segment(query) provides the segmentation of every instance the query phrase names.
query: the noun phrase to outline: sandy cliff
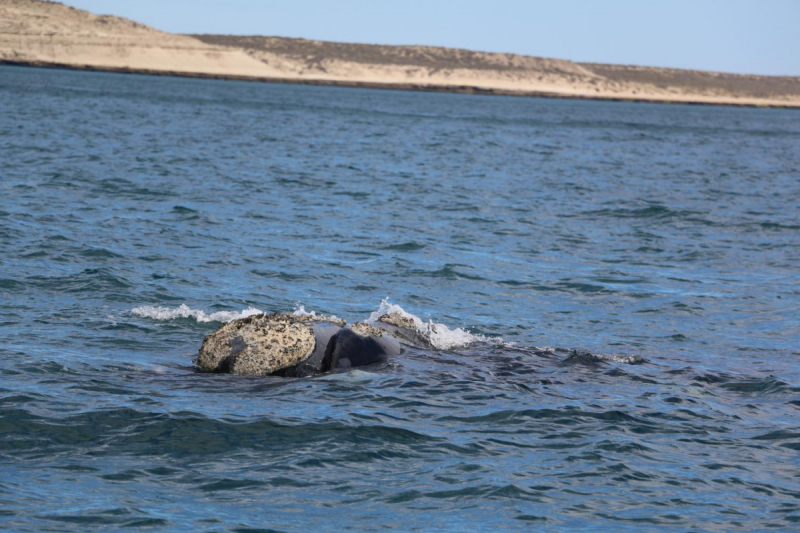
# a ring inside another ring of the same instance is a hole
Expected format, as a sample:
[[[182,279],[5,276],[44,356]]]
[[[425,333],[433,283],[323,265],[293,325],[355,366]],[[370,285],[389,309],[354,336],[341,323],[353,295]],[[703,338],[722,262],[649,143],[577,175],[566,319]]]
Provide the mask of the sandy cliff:
[[[211,45],[189,37],[169,34],[126,19],[112,16],[100,16],[56,3],[33,0],[0,0],[0,59],[10,62],[118,69],[166,71],[254,76],[278,75],[266,65],[240,50]]]
[[[0,62],[65,67],[337,85],[588,98],[800,107],[800,78],[740,75],[658,68],[580,63],[563,60],[424,46],[390,46],[337,43],[273,37],[206,35],[185,36],[169,34],[123,18],[96,15],[56,3],[37,0],[0,0]]]

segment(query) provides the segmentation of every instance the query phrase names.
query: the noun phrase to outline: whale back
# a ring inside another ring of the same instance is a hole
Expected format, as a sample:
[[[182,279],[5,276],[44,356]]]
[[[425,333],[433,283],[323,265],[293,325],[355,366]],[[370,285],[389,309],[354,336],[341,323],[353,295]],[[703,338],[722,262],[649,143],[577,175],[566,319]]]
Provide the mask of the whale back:
[[[367,336],[359,334],[356,330],[343,328],[331,338],[327,348],[322,368],[322,372],[333,371],[345,371],[353,368],[386,362],[390,356],[401,354],[402,349],[398,341],[386,335],[371,335]]]

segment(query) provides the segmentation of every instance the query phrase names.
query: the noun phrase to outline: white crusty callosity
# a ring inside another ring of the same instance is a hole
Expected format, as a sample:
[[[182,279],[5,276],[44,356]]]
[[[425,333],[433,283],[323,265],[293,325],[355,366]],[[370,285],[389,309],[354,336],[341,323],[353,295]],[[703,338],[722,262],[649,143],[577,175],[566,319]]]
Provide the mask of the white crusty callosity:
[[[412,330],[416,330],[416,324],[413,319],[407,316],[404,316],[396,312],[391,312],[393,313],[388,313],[381,316],[377,319],[380,322]]]
[[[234,320],[224,325],[205,337],[196,361],[196,367],[202,372],[224,372],[247,375],[269,375],[299,364],[308,359],[315,350],[316,342],[314,330],[312,324],[331,324],[338,327],[345,326],[345,320],[324,315],[308,314],[303,315],[280,313],[266,314],[262,313]]]
[[[277,313],[268,315],[262,314],[235,320],[221,327],[206,337],[200,349],[196,365],[201,371],[210,372],[227,371],[235,374],[266,375],[297,364],[308,358],[315,348],[315,338],[309,321],[285,314]]]
[[[381,337],[384,335],[384,331],[372,325],[368,324],[364,322],[358,322],[351,325],[350,328],[355,333],[364,337]]]

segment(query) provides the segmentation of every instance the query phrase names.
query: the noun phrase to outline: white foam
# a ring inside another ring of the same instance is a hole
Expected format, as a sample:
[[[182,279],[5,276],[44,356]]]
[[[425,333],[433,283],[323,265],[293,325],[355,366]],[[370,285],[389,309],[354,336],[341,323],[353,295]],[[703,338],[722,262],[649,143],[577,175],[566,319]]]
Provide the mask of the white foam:
[[[136,316],[158,320],[173,320],[179,318],[194,318],[198,323],[219,322],[230,322],[234,320],[254,315],[264,313],[261,310],[251,307],[238,312],[230,311],[219,311],[211,313],[207,313],[202,310],[191,309],[187,304],[182,304],[176,308],[172,308],[157,306],[142,306],[134,308],[131,312]]]
[[[295,309],[292,314],[295,316],[316,316],[316,312],[314,310],[308,311],[306,311],[305,307],[301,304],[298,302]]]
[[[418,333],[426,339],[434,348],[447,350],[466,347],[477,342],[486,342],[490,340],[481,335],[474,335],[461,328],[452,329],[445,325],[431,321],[425,322],[417,316],[407,312],[401,306],[390,303],[388,298],[383,298],[377,310],[371,313],[366,322],[374,324],[383,314],[396,313],[405,318],[412,320]]]
[[[436,323],[431,320],[425,324],[425,329],[423,333],[429,340],[434,347],[440,349],[454,349],[468,346],[477,342],[483,342],[487,339],[481,335],[474,335],[461,328],[451,329],[444,324]]]
[[[317,315],[316,311],[312,310],[308,312],[303,305],[298,302],[295,309],[292,314],[295,316],[309,316],[314,317],[321,316],[329,320],[340,320],[336,315]]]
[[[411,319],[418,328],[423,327],[424,323],[419,317],[405,311],[401,306],[390,303],[388,297],[385,297],[381,302],[378,308],[370,314],[366,321],[367,323],[374,324],[382,316],[386,314],[396,313],[405,318]]]
[[[334,381],[345,381],[354,382],[372,380],[380,376],[378,374],[361,370],[357,368],[355,368],[342,373],[334,373],[324,376],[322,379]]]
[[[606,354],[592,353],[591,356],[599,360],[625,364],[640,364],[645,361],[640,355],[636,354],[624,355],[626,354]]]

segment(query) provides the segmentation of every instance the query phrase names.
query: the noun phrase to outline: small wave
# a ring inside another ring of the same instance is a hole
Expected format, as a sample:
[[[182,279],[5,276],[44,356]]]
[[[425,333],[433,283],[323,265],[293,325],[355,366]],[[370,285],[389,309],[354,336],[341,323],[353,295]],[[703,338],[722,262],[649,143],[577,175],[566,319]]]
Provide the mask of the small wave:
[[[591,356],[602,361],[634,365],[646,362],[642,356],[637,354],[612,354],[592,353]]]
[[[230,322],[237,319],[263,313],[263,311],[256,308],[250,307],[239,312],[231,311],[220,311],[208,313],[202,310],[191,309],[187,304],[182,304],[177,308],[172,308],[157,306],[142,306],[132,309],[131,313],[137,316],[147,318],[158,320],[172,320],[180,318],[194,318],[198,323],[219,322]]]
[[[582,364],[585,365],[595,365],[599,363],[617,363],[635,365],[646,363],[646,361],[643,357],[637,354],[609,354],[595,353],[579,350],[572,350],[570,354],[561,364],[568,365]]]
[[[72,293],[83,293],[87,292],[96,293],[114,292],[120,289],[125,289],[132,286],[130,281],[107,268],[99,268],[95,269],[88,269],[65,276],[31,276],[26,278],[26,282],[38,288],[50,291]]]
[[[371,323],[377,322],[380,317],[386,314],[396,313],[413,321],[416,331],[435,348],[444,350],[462,348],[478,342],[487,342],[487,338],[481,335],[474,335],[461,328],[450,329],[447,325],[431,321],[425,322],[417,316],[407,312],[401,306],[390,303],[388,298],[384,298],[377,309],[371,313],[366,322]]]
[[[291,313],[295,316],[316,316],[316,312],[314,310],[308,311],[306,310],[304,306],[298,303],[297,302],[295,310]]]
[[[690,216],[700,215],[701,213],[694,211],[673,209],[667,206],[661,205],[651,205],[646,207],[636,208],[618,208],[614,209],[608,208],[597,210],[587,211],[582,214],[597,216],[607,216],[613,218],[659,219],[686,218]]]

